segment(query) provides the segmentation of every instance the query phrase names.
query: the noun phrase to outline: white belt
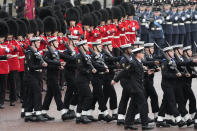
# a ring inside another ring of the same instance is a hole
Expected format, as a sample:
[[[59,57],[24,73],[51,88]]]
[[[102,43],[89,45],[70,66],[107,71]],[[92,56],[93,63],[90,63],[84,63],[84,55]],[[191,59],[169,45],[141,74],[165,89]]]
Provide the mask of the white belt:
[[[160,28],[151,28],[151,30],[163,30]]]
[[[92,42],[87,42],[87,44],[92,44]]]
[[[65,51],[63,50],[57,50],[62,53]]]
[[[197,21],[192,21],[192,24],[197,24]]]
[[[10,59],[11,58],[17,57],[17,55],[11,55]]]
[[[104,40],[108,39],[108,37],[103,37],[102,40]]]
[[[108,38],[113,38],[113,36],[108,36]]]
[[[184,25],[184,23],[179,23],[179,25]]]
[[[22,59],[26,57],[24,56],[19,56],[18,59]]]
[[[114,36],[115,39],[121,38],[118,36]]]
[[[111,41],[106,41],[108,42],[103,42],[103,45],[110,44],[111,44]]]
[[[191,23],[191,21],[187,21],[184,23],[189,24]]]
[[[120,34],[120,36],[125,36],[125,34]]]
[[[173,26],[178,26],[178,23],[174,23]]]
[[[128,35],[132,34],[135,34],[135,32],[127,32],[124,34],[130,34]]]
[[[172,24],[172,22],[166,22],[166,24]]]
[[[141,23],[141,25],[145,25],[144,26],[148,23]]]
[[[42,72],[42,69],[38,69],[40,70],[34,70],[37,72]]]
[[[6,60],[0,60],[0,62],[3,61],[8,61]]]

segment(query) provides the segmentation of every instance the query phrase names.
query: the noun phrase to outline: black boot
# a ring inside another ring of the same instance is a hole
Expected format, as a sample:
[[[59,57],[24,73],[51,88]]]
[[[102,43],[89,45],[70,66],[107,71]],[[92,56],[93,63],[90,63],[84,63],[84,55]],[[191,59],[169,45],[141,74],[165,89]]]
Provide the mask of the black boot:
[[[113,121],[113,119],[109,114],[104,117],[104,121],[109,122]]]
[[[25,116],[25,112],[21,112],[21,118],[24,118]]]
[[[148,123],[153,123],[154,121],[154,119],[151,119],[149,116],[148,119]]]
[[[194,129],[197,129],[197,123],[194,124]]]
[[[159,121],[156,123],[156,127],[160,128],[159,127],[165,128],[169,128],[171,126],[163,121]]]
[[[125,121],[124,119],[118,119],[117,121],[117,125],[124,125]]]
[[[73,119],[77,116],[76,115],[74,110],[68,110],[67,114],[69,114],[69,119]]]
[[[10,102],[10,106],[15,106],[15,103],[14,102]]]
[[[37,117],[36,115],[36,120],[34,121],[39,122],[44,122],[48,120],[47,118],[46,118],[42,115],[38,115]]]
[[[70,119],[69,118],[69,114],[65,113],[61,116],[61,117],[63,121],[66,120]]]
[[[81,121],[81,117],[76,117],[76,124],[79,124]]]
[[[176,126],[177,125],[174,121],[170,119],[166,119],[165,122],[166,120],[166,124],[168,124],[172,126]]]
[[[141,119],[139,118],[134,120],[134,124],[141,124]]]
[[[181,120],[182,121],[177,122],[177,124],[180,128],[186,125],[186,123],[185,122]]]
[[[142,130],[150,130],[154,129],[154,127],[147,124],[148,125],[142,125]]]
[[[87,116],[89,120],[91,120],[93,122],[97,122],[99,120],[97,119],[90,115],[91,116]]]
[[[81,118],[81,123],[86,124],[90,123],[91,121],[91,119],[90,121],[86,115],[82,115]]]
[[[56,118],[52,117],[51,117],[47,114],[42,114],[44,117],[48,119],[48,121],[54,120]]]
[[[99,114],[98,119],[100,121],[105,119],[105,118],[104,114]]]
[[[117,120],[118,118],[118,114],[113,114],[112,117],[113,120]]]
[[[189,118],[186,122],[187,126],[191,126],[193,123],[194,125],[194,121],[190,119]]]
[[[36,118],[31,115],[32,116],[25,116],[24,119],[25,122],[30,122],[28,121],[32,122],[35,122]]]
[[[130,125],[124,125],[124,129],[126,130],[130,129],[131,130],[138,130],[137,126],[132,124]]]

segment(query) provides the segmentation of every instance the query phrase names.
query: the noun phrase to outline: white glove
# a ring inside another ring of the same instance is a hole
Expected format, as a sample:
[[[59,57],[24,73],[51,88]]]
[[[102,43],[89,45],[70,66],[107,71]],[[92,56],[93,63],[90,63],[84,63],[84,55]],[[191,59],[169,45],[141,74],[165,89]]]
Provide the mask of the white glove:
[[[190,15],[188,14],[185,16],[188,18],[190,18]]]
[[[186,18],[184,17],[182,17],[182,19],[184,22]]]
[[[160,19],[156,20],[157,23],[162,24],[162,20]]]
[[[176,16],[175,18],[176,22],[178,20],[178,16]]]
[[[170,16],[168,16],[167,15],[166,20],[169,20],[170,18]]]
[[[10,49],[6,47],[5,50],[6,53],[9,53],[10,51]]]
[[[107,34],[110,34],[110,31],[108,29]]]
[[[74,34],[78,35],[77,34],[80,32],[78,30],[74,30]]]
[[[142,19],[143,24],[145,22],[147,21],[144,19]]]
[[[197,15],[193,16],[196,18],[194,19],[197,19]]]
[[[149,24],[146,24],[145,27],[148,28],[149,28]]]
[[[125,31],[125,28],[122,28],[122,31]]]
[[[134,27],[132,27],[132,31],[136,31],[136,28]]]

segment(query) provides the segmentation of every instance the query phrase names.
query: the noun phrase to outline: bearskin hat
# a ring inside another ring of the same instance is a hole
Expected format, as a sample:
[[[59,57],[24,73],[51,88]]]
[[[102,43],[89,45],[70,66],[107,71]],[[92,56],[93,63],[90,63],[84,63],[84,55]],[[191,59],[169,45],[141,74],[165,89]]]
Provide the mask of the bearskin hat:
[[[122,13],[121,17],[125,17],[126,16],[126,12],[124,7],[121,5],[117,6],[121,9],[121,13]]]
[[[6,22],[9,28],[9,35],[17,36],[18,32],[19,29],[17,24],[15,20],[11,19],[8,19]]]
[[[36,20],[39,31],[39,32],[41,35],[44,31],[44,25],[42,20],[38,18]]]
[[[30,33],[34,33],[35,36],[37,33],[38,30],[39,32],[38,26],[36,20],[31,20],[29,21],[30,23],[31,28]]]
[[[125,2],[123,3],[122,4],[122,5],[124,8],[126,12],[126,16],[127,14],[129,16],[131,13],[131,9],[129,5],[130,4]]]
[[[54,5],[53,8],[55,11],[60,11],[61,10],[61,6],[59,5]]]
[[[88,6],[86,5],[81,5],[80,8],[82,9],[82,13],[83,15],[86,14],[90,13],[90,10]]]
[[[92,18],[93,22],[93,26],[96,27],[99,23],[99,21],[97,15],[95,13],[91,13]]]
[[[82,8],[81,10],[80,6],[75,6],[77,7],[74,7],[77,11],[79,15],[79,20],[81,20],[82,14]]]
[[[43,19],[48,16],[53,16],[53,11],[48,7],[42,7],[43,8],[40,8],[39,13],[39,17],[41,20],[45,20]]]
[[[24,18],[21,18],[21,19],[26,25],[27,29],[27,33],[30,33],[31,27],[28,19]]]
[[[120,19],[122,14],[121,9],[119,7],[115,6],[116,7],[112,7],[111,10],[113,15],[113,19]]]
[[[2,21],[0,21],[0,37],[7,37],[7,36],[9,32],[9,28],[6,22]]]
[[[129,16],[134,16],[135,14],[135,8],[133,4],[130,4],[131,15],[130,13]]]
[[[58,17],[57,16],[53,17],[55,18],[57,25],[56,31],[60,32],[61,30],[61,23]]]
[[[17,22],[19,28],[18,32],[18,36],[22,36],[25,37],[27,33],[28,32],[27,27],[24,21],[18,19],[16,22]]]
[[[51,16],[47,16],[43,21],[44,25],[44,32],[52,32],[52,33],[56,31],[57,27],[57,24],[55,18]]]
[[[75,9],[77,8],[72,8],[68,9],[68,11],[66,13],[66,21],[69,26],[70,22],[71,21],[76,21],[77,24],[79,20],[79,14],[77,10]]]
[[[98,0],[94,0],[92,3],[93,7],[94,5],[95,10],[100,10],[101,8],[101,4]]]
[[[87,25],[92,26],[93,24],[93,19],[91,15],[89,14],[85,14],[82,18],[82,25]]]
[[[96,11],[94,12],[98,19],[98,26],[100,23],[102,18],[102,14],[98,11]]]
[[[4,11],[0,11],[0,19],[7,18],[9,17],[8,13]]]
[[[109,15],[107,10],[105,9],[101,9],[100,12],[102,15],[101,21],[103,21],[107,22]]]
[[[65,7],[68,8],[72,8],[73,7],[72,3],[71,3],[67,1],[68,2],[64,2]]]
[[[55,14],[59,19],[61,26],[61,31],[59,31],[64,33],[65,31],[65,27],[64,18],[63,14],[59,11],[56,11]]]
[[[75,0],[74,3],[75,6],[79,6],[80,4],[80,0]]]
[[[110,8],[106,8],[107,11],[109,15],[108,19],[112,19],[113,17],[113,16],[112,12]]]
[[[91,4],[87,4],[88,8],[89,6],[90,12],[93,12],[95,9],[93,5]]]

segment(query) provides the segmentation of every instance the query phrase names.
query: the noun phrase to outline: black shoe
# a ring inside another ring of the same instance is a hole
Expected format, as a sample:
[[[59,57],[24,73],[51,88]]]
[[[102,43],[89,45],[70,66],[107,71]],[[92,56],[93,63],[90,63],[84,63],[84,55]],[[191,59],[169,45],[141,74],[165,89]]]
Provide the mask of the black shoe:
[[[105,120],[105,118],[104,114],[99,114],[98,119],[99,121],[104,120]]]
[[[69,118],[69,114],[65,113],[64,113],[61,118],[62,118],[63,121],[66,120],[70,119]]]
[[[170,119],[166,119],[165,121],[167,125],[168,124],[172,126],[176,126],[177,125],[174,121]]]
[[[4,107],[5,109],[4,104],[0,104],[0,109],[4,109]]]
[[[124,125],[125,121],[124,119],[118,119],[117,121],[117,125]]]
[[[81,118],[81,123],[86,124],[90,123],[91,121],[91,119],[90,121],[86,115],[82,115]]]
[[[150,130],[154,129],[154,127],[149,125],[142,125],[142,130]]]
[[[25,112],[21,112],[21,118],[24,118],[25,116]]]
[[[87,118],[93,122],[97,122],[99,120],[97,119],[90,115],[91,116],[87,116]]]
[[[31,115],[32,116],[25,116],[24,119],[25,122],[30,122],[28,121],[32,122],[35,122],[36,120],[36,118]]]
[[[181,120],[182,121],[177,122],[177,124],[180,128],[186,125],[186,123],[185,122]]]
[[[113,120],[117,120],[118,118],[118,114],[113,114],[112,117]]]
[[[104,121],[109,122],[113,121],[113,119],[109,114],[104,117]]]
[[[48,120],[47,118],[46,118],[42,115],[37,115],[36,118],[36,120],[34,121],[39,122],[44,122]]]
[[[189,118],[186,122],[187,126],[191,126],[193,123],[194,125],[194,121],[190,119]]]
[[[153,123],[154,121],[155,120],[148,117],[148,123]]]
[[[141,119],[139,118],[137,119],[135,119],[134,124],[141,124]]]
[[[194,124],[194,129],[197,129],[197,123]]]
[[[67,114],[69,115],[69,119],[73,119],[76,118],[76,115],[74,110],[68,110]]]
[[[138,130],[138,128],[134,125],[125,125],[124,128],[126,130],[130,129],[131,130]]]
[[[50,121],[56,119],[53,117],[51,117],[47,114],[42,114],[43,116],[44,117]]]
[[[15,103],[14,102],[10,102],[10,106],[15,106]]]
[[[170,126],[171,125],[164,122],[165,121],[161,121],[156,123],[156,127],[160,128],[159,127],[165,128],[169,128]]]
[[[81,121],[81,117],[76,117],[76,124],[79,124]]]

